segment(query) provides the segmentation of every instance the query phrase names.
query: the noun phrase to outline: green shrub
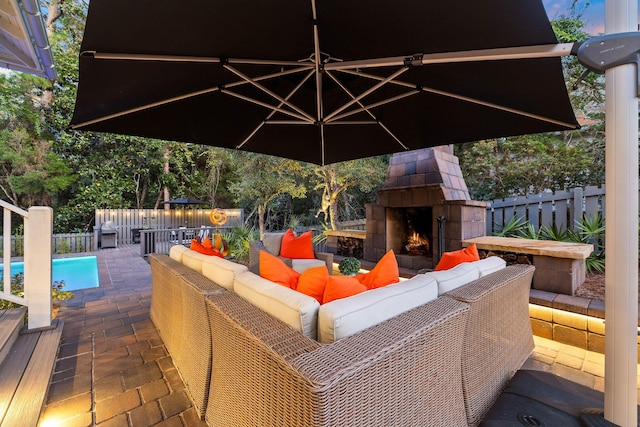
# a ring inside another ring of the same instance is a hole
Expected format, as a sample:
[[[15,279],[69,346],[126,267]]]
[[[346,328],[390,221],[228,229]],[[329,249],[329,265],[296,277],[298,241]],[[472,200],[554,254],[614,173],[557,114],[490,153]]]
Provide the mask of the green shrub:
[[[344,257],[339,263],[338,267],[341,274],[345,275],[349,275],[356,274],[360,270],[361,266],[361,262],[357,258],[351,257]]]

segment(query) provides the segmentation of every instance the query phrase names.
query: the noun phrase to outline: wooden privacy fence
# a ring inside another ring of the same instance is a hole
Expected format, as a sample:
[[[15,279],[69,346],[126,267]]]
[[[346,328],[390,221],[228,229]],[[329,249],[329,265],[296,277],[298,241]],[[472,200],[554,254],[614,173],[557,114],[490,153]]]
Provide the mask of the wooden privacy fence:
[[[97,235],[100,227],[107,221],[112,221],[116,228],[118,242],[134,243],[134,236],[138,237],[141,230],[160,229],[158,230],[177,229],[181,227],[196,228],[203,226],[213,226],[209,218],[213,209],[172,209],[168,210],[160,209],[95,209],[95,234]],[[222,209],[228,215],[225,227],[230,228],[244,224],[244,209]]]
[[[575,229],[575,223],[584,217],[591,218],[600,212],[605,218],[605,186],[600,187],[573,188],[566,191],[558,191],[554,193],[543,193],[532,195],[492,201],[487,209],[486,222],[488,236],[500,231],[514,217],[520,218],[527,221],[537,230],[543,225],[549,227],[554,226],[571,230]]]

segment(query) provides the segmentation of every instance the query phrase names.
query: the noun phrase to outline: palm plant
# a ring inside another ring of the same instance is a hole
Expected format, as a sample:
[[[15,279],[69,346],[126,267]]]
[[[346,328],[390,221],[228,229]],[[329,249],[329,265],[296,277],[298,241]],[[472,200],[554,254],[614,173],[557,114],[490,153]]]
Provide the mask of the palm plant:
[[[259,233],[255,228],[243,224],[235,227],[223,234],[223,238],[229,243],[229,255],[238,261],[244,263],[248,263],[249,259],[249,243],[255,240],[259,240]]]
[[[560,241],[572,241],[572,233],[565,227],[561,225],[559,226],[554,224],[550,226],[541,226],[539,232],[541,239],[545,240]]]
[[[517,236],[522,229],[526,226],[527,222],[523,217],[519,217],[513,216],[499,231],[494,233],[495,236],[506,237],[513,237]],[[496,223],[497,227],[500,225]]]
[[[519,238],[537,240],[541,239],[541,237],[540,230],[536,230],[532,223],[527,222],[523,227],[518,230],[517,237]]]
[[[588,243],[594,245],[594,251],[586,260],[586,268],[589,273],[594,271],[603,272],[605,265],[605,249],[604,242],[605,230],[604,219],[601,213],[597,213],[593,217],[589,218],[585,216],[581,220],[577,220],[575,225],[576,231],[572,233],[573,241],[581,243]]]

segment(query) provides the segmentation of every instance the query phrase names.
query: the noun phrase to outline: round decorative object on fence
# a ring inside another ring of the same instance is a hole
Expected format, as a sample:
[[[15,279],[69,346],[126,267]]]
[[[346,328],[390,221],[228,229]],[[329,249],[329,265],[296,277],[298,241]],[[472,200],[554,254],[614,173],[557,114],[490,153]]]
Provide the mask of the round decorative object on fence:
[[[227,221],[228,217],[225,211],[221,209],[213,209],[209,216],[210,221],[215,225],[224,225]]]

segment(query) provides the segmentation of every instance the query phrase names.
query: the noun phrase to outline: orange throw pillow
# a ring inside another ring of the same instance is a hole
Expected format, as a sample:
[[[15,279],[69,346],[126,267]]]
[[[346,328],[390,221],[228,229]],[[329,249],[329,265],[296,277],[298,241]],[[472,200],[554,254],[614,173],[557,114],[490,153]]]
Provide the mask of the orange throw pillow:
[[[356,276],[359,281],[369,289],[373,289],[382,287],[399,282],[399,270],[396,257],[393,250],[389,250],[378,262],[374,268],[368,273]]]
[[[304,233],[297,237],[296,237],[291,229],[288,229],[283,236],[281,245],[280,254],[281,257],[295,259],[314,259],[315,257],[313,250],[312,239],[312,232],[310,231]]]
[[[280,259],[272,255],[265,251],[260,251],[259,258],[259,266],[260,276],[266,279],[290,288],[296,290],[297,285],[300,274],[288,266]]]
[[[367,291],[367,287],[359,282],[358,280],[353,277],[345,276],[328,276],[328,280],[325,289],[322,304],[327,303],[339,299],[344,298]]]
[[[315,298],[321,305],[322,303],[326,285],[329,278],[328,269],[324,266],[306,269],[299,277],[296,290],[302,293]]]
[[[209,237],[208,236],[204,238],[202,242],[202,246],[206,248],[213,248],[213,245]]]
[[[211,247],[207,247],[195,239],[191,241],[190,249],[202,254],[210,256],[216,256],[224,258],[224,256],[218,249]]]
[[[441,258],[436,267],[435,266],[435,271],[447,270],[452,268],[464,262],[471,262],[480,260],[478,250],[475,243],[468,247],[461,250],[443,253]]]

